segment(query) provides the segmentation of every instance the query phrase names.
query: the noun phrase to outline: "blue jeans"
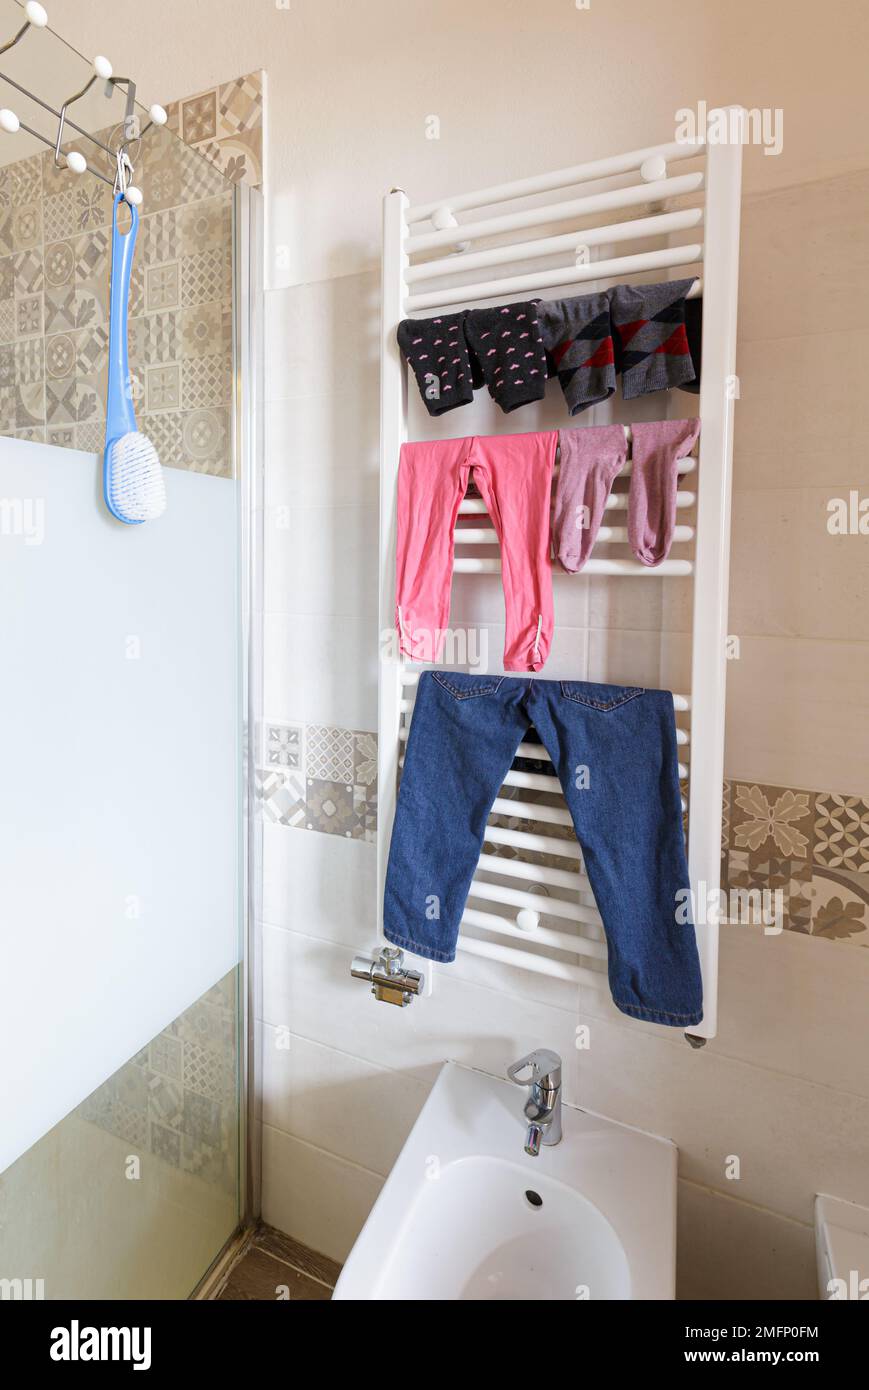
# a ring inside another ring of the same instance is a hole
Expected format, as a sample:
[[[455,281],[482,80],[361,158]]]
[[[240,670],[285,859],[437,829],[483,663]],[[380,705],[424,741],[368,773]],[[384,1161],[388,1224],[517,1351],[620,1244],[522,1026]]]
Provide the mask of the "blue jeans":
[[[676,1027],[695,1025],[702,1019],[702,983],[690,907],[689,882],[684,843],[673,701],[668,692],[599,684],[446,672],[422,672],[409,736],[390,849],[384,901],[384,933],[390,942],[436,962],[454,960],[459,927],[485,834],[488,814],[521,742],[532,724],[551,758],[569,808],[607,940],[609,985],[616,1007],[633,1017]]]

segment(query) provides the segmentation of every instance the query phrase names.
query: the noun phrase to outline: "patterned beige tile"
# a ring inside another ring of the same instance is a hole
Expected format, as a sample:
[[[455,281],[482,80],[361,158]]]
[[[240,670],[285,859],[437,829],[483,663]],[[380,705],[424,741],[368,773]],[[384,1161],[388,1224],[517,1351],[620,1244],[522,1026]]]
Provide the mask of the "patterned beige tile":
[[[261,803],[264,817],[268,822],[285,826],[304,828],[307,814],[304,775],[300,772],[271,770],[256,774],[257,795]]]
[[[16,298],[15,303],[15,321],[16,337],[25,337],[40,336],[43,332],[43,295],[39,293]]]
[[[232,322],[231,312],[224,303],[214,302],[183,309],[180,314],[181,353],[186,359],[220,354],[231,366]]]
[[[45,331],[48,336],[61,332],[71,332],[77,327],[76,288],[73,283],[48,287],[44,293]]]
[[[194,470],[229,477],[231,470],[229,424],[229,412],[225,408],[182,412],[182,465]]]
[[[147,267],[145,273],[145,302],[147,311],[174,309],[180,305],[180,268],[178,260]]]
[[[13,208],[11,233],[13,250],[18,251],[32,249],[42,244],[42,205],[39,200]]]
[[[43,381],[45,373],[44,340],[41,336],[15,343],[13,350],[13,368],[15,380],[23,384],[29,384]]]
[[[75,279],[75,245],[73,239],[48,244],[44,251],[44,279],[47,289],[73,284]]]
[[[289,724],[278,724],[269,721],[264,728],[263,746],[261,762],[265,768],[286,771],[305,772],[305,729],[303,725]]]
[[[229,404],[231,385],[231,364],[226,355],[214,354],[190,358],[182,363],[182,406],[186,409],[198,409]]]
[[[13,298],[15,291],[15,259],[11,254],[0,259],[0,301],[6,301]]]
[[[223,251],[229,245],[231,232],[231,196],[227,193],[222,196],[191,204],[179,210],[180,247],[184,254],[189,254],[212,247]]]
[[[33,383],[16,385],[16,397],[15,418],[17,431],[44,428],[45,415],[45,384],[41,381]]]
[[[168,209],[160,212],[147,213],[140,218],[137,246],[137,256],[147,265],[170,261],[177,255],[178,245],[177,209]]]
[[[226,302],[231,293],[231,261],[228,247],[210,248],[181,257],[181,302],[186,307],[218,301]]]
[[[44,288],[43,248],[39,246],[28,250],[20,251],[13,256],[14,278],[14,294],[19,297],[41,292]]]
[[[45,369],[47,377],[58,380],[72,376],[75,372],[77,351],[76,346],[77,334],[72,332],[50,335],[45,340]]]
[[[0,255],[5,255],[14,249],[13,236],[13,209],[0,210]]]
[[[145,399],[147,412],[153,412],[167,410],[177,410],[181,404],[181,386],[180,369],[178,364],[168,364],[146,368],[146,384]]]
[[[217,93],[213,89],[181,103],[181,137],[189,144],[196,144],[201,141],[215,139],[217,132]]]
[[[812,853],[814,862],[829,867],[869,875],[869,803],[856,797],[825,794],[817,796],[814,802],[815,817]]]

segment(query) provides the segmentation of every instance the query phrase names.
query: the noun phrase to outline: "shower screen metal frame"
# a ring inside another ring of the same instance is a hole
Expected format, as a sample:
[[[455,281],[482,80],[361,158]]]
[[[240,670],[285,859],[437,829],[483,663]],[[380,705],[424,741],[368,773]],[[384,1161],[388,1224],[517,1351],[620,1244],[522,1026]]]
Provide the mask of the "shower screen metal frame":
[[[219,1291],[227,1271],[244,1246],[261,1210],[261,1132],[259,1123],[261,1083],[261,991],[260,938],[262,870],[262,820],[256,782],[258,740],[262,726],[263,656],[262,592],[263,588],[264,435],[263,430],[263,319],[264,201],[260,191],[239,183],[233,189],[232,220],[233,308],[233,385],[231,407],[233,469],[239,490],[238,520],[240,651],[239,675],[243,733],[239,783],[242,803],[240,843],[239,914],[241,949],[238,990],[239,1222],[189,1297],[208,1301]]]
[[[256,782],[256,750],[262,724],[263,656],[262,615],[264,463],[263,414],[263,272],[264,204],[260,191],[237,183],[233,200],[233,287],[234,317],[232,427],[236,473],[239,483],[239,521],[242,707],[245,732],[242,774],[242,853],[240,914],[242,937],[239,1009],[239,1143],[240,1221],[242,1230],[258,1219],[261,1205],[261,1148],[259,1122],[261,983],[258,925],[261,919],[262,855],[262,826]]]

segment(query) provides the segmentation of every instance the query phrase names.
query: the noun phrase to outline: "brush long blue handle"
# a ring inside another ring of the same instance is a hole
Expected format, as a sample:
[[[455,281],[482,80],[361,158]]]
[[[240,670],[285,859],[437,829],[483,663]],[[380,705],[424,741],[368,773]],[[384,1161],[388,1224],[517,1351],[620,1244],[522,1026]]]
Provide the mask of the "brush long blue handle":
[[[120,231],[118,220],[119,205],[125,199],[120,191],[114,198],[112,229],[112,250],[110,284],[110,324],[104,470],[104,492],[106,504],[114,516],[123,521],[111,504],[109,490],[110,451],[114,441],[137,428],[130,391],[128,353],[128,306],[131,272],[139,219],[137,207],[128,204],[132,222],[126,235]]]

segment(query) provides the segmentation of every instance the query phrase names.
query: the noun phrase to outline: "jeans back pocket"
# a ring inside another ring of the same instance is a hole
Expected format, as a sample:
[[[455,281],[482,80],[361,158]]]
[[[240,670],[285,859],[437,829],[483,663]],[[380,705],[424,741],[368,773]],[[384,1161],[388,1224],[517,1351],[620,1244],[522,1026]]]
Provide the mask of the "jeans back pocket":
[[[462,699],[495,694],[505,678],[491,675],[476,675],[468,673],[433,671],[429,673],[435,681],[457,699]]]
[[[562,693],[566,698],[584,706],[601,711],[611,711],[645,694],[645,688],[639,688],[579,681],[560,681]]]

